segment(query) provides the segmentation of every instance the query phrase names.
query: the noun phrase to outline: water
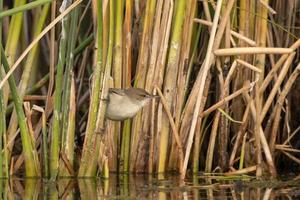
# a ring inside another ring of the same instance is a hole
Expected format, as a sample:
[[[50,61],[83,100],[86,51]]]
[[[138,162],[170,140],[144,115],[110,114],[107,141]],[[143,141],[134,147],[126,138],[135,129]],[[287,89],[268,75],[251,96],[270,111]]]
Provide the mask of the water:
[[[140,200],[145,199],[157,199],[161,200],[172,199],[176,200],[183,199],[192,199],[196,200],[211,199],[265,199],[300,199],[300,181],[288,179],[275,181],[271,180],[258,181],[252,177],[234,177],[212,176],[195,176],[182,182],[177,176],[160,177],[160,179],[144,175],[112,175],[107,181],[100,178],[96,179],[70,179],[66,178],[53,181],[38,179],[20,179],[2,180],[0,187],[2,195],[2,199],[127,199],[136,199]]]

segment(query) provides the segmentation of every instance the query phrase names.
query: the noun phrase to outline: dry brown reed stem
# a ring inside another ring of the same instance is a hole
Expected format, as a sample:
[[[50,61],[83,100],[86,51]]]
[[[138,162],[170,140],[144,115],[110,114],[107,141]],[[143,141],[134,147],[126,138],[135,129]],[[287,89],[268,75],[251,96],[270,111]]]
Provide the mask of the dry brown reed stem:
[[[138,55],[135,73],[135,83],[134,83],[136,87],[145,88],[145,83],[149,82],[147,81],[147,69],[148,69],[147,65],[149,61],[149,57],[150,57],[152,53],[149,49],[152,49],[152,40],[153,28],[154,22],[156,22],[155,18],[156,4],[150,1],[146,1],[145,4],[145,8],[144,12],[145,16],[142,20],[141,18],[139,22],[143,23],[142,30],[142,34],[140,38],[139,46]],[[145,148],[147,140],[143,139],[148,133],[144,134],[140,134],[144,131],[145,126],[143,122],[146,116],[144,112],[138,113],[132,122],[131,139],[130,156],[130,167],[131,172],[134,168],[138,171],[142,171],[144,167],[138,164],[146,164],[144,163],[139,163],[139,158],[140,156],[144,157],[143,153],[144,151],[143,149],[141,152],[140,148]]]
[[[155,74],[157,70],[156,68],[156,64],[161,43],[160,40],[161,39],[160,35],[162,35],[161,21],[163,20],[161,16],[162,16],[163,8],[164,1],[160,0],[156,2],[156,6],[153,25],[153,30],[151,30],[153,33],[148,49],[149,48],[151,53],[148,57],[148,65],[147,74],[145,78],[146,79],[144,89],[147,91],[152,91],[154,86],[153,81],[154,83]],[[152,135],[153,131],[152,133],[154,127],[150,127],[151,119],[149,121],[149,114],[151,107],[152,109],[154,108],[149,106],[143,109],[142,120],[142,131],[145,135],[146,132],[148,135]],[[153,154],[152,157],[149,156],[148,169],[149,173],[152,173],[153,165]],[[152,148],[151,145],[154,145],[152,136],[149,136],[149,143],[153,143],[148,145]],[[153,117],[152,115],[151,118]]]
[[[281,150],[282,153],[295,162],[300,165],[300,159],[297,158],[289,153],[288,153],[285,151]]]
[[[172,19],[174,7],[173,0],[168,3],[165,2],[162,19],[161,24],[161,30],[162,34],[160,42],[161,42],[161,46],[159,50],[156,66],[156,71],[154,82],[160,87],[162,87],[166,60],[167,59],[168,45],[169,40],[171,31]]]
[[[144,88],[146,78],[145,78],[147,71],[148,57],[149,57],[151,53],[148,48],[151,44],[152,32],[155,14],[155,8],[153,8],[153,4],[151,1],[147,1],[145,11],[145,15],[142,34],[141,36],[141,40],[139,48],[139,54],[137,62],[136,79],[137,86]]]
[[[126,36],[125,38],[124,36],[124,71],[123,69],[124,75],[123,82],[123,86],[128,87],[130,87],[131,81],[132,62],[131,57],[132,59],[132,25],[133,5],[133,1],[131,0],[126,0],[124,26],[124,32]]]
[[[259,0],[259,4],[260,2],[262,6],[263,5],[269,12],[273,14],[277,14],[277,13],[272,7],[267,4],[262,0]]]
[[[178,131],[178,128],[176,126],[169,108],[165,98],[162,93],[160,89],[156,86],[155,87],[155,88],[159,95],[161,99],[162,104],[168,117],[172,130],[172,132],[174,136],[178,149],[179,153],[180,173],[182,173],[182,167],[184,155],[183,148],[180,139]]]
[[[249,46],[253,46],[253,47],[257,46],[256,42],[239,33],[232,30],[230,30],[231,35],[241,40],[242,41],[243,41],[249,45]],[[201,19],[195,18],[194,21],[201,24],[206,25],[210,27],[212,26],[212,22]]]
[[[260,121],[260,116],[262,105],[262,95],[259,95],[259,85],[261,84],[265,69],[264,66],[265,60],[261,53],[257,56],[254,56],[254,60],[256,61],[259,68],[262,69],[262,76],[258,76],[258,74],[254,74],[256,75],[252,78],[255,78],[256,84],[254,87],[254,92],[253,92],[256,116],[257,117],[253,124],[255,141],[255,153],[257,165],[256,175],[257,177],[261,177],[263,172],[262,169],[263,158],[262,157],[262,147],[260,140],[260,135],[259,137],[261,124]]]
[[[224,173],[225,176],[234,175],[239,175],[249,173],[256,171],[257,167],[256,165],[254,166],[248,167],[241,169],[235,171],[229,172]]]
[[[237,62],[242,65],[258,73],[262,73],[262,70],[251,64],[245,61],[238,59],[236,59]]]
[[[262,149],[263,148],[267,163],[268,163],[269,169],[272,176],[275,177],[277,173],[276,170],[271,153],[266,139],[262,128],[261,125],[260,125],[258,133],[259,133],[259,138],[255,138],[255,139],[259,139],[262,145]],[[248,93],[244,93],[244,96],[247,101],[248,104],[250,104],[250,108],[251,114],[253,118],[254,122],[258,121],[259,118],[257,117],[256,110],[253,99],[252,100]]]
[[[220,111],[217,111],[217,113],[214,118],[212,128],[210,134],[209,144],[207,153],[206,157],[206,161],[205,172],[211,172],[212,170],[212,166],[214,155],[215,144],[217,143],[218,149],[217,155],[219,159],[218,160],[218,167],[221,167],[220,168],[223,173],[224,166],[226,162],[225,160],[224,151],[225,153],[224,148],[225,140],[227,140],[227,136],[225,132],[222,133],[223,129],[222,125],[224,125],[221,117]],[[223,71],[221,68],[221,63],[220,59],[216,59],[216,67],[218,71],[218,80],[220,91],[220,97],[218,98],[222,99],[224,96],[226,92],[225,81],[224,80]],[[222,108],[226,110],[226,108],[227,102]],[[223,136],[217,138],[218,133]],[[232,65],[236,66],[236,60]],[[231,67],[230,70],[235,69],[235,68]],[[226,78],[228,81],[228,76]]]
[[[267,99],[264,105],[263,106],[260,116],[260,122],[262,122],[270,107],[277,92],[281,84],[285,78],[291,64],[296,53],[292,53],[287,59],[284,65],[283,66],[281,71]]]
[[[275,46],[273,42],[274,38],[273,40],[273,36],[270,29],[269,31],[268,29],[267,36],[267,46],[269,47],[273,47]],[[275,64],[275,58],[274,54],[268,54],[270,61],[271,68],[274,68]]]
[[[18,135],[20,133],[20,129],[18,128],[14,133],[14,134],[9,137],[8,138],[8,142],[5,146],[2,151],[2,153],[6,153],[4,152],[6,151],[10,152],[13,147],[15,140],[15,139]],[[27,110],[25,109],[24,109],[25,111]],[[27,113],[25,114],[27,115]],[[27,118],[27,116],[25,117]],[[25,103],[24,104],[25,106]],[[29,129],[30,131],[30,128]]]
[[[214,17],[213,24],[209,40],[208,45],[207,51],[203,67],[202,80],[201,78],[200,85],[198,92],[197,99],[195,107],[195,111],[193,115],[191,126],[189,134],[188,143],[187,142],[186,152],[183,165],[183,170],[181,175],[181,179],[185,177],[187,167],[190,153],[192,145],[196,127],[198,115],[202,97],[203,97],[203,93],[206,80],[208,72],[210,68],[212,60],[214,59],[212,55],[213,48],[215,36],[217,28],[222,4],[222,0],[218,0],[216,9]]]
[[[241,142],[242,137],[245,132],[246,131],[249,119],[250,104],[248,104],[244,112],[244,114],[242,120],[243,123],[241,125],[236,137],[234,145],[230,156],[229,163],[229,167],[232,167],[234,163],[235,157],[236,154],[239,146]]]
[[[37,100],[38,101],[42,101],[47,99],[47,96],[43,95],[26,95],[23,97],[23,101],[33,101]]]
[[[226,2],[226,6],[225,11],[221,17],[220,15],[220,23],[218,27],[218,32],[217,30],[216,35],[213,44],[213,48],[211,49],[215,50],[219,48],[222,40],[225,29],[228,24],[228,19],[229,21],[231,11],[235,2],[235,0],[229,0]],[[216,12],[217,8],[217,6],[215,9]]]
[[[222,137],[218,137],[219,143],[219,165],[223,171],[224,168],[226,168],[226,164],[228,163],[226,153],[227,155],[227,149],[229,133],[228,126],[228,119],[224,116],[218,115],[221,117],[220,122],[219,133]],[[221,91],[219,92],[221,93],[220,97],[221,99],[225,97],[225,96],[229,94],[229,89],[231,80],[237,66],[237,61],[234,61],[231,66],[223,85],[222,86],[223,79],[222,81],[223,77],[222,69],[220,69],[220,73],[221,77],[219,79]],[[223,108],[225,112],[229,111],[228,107],[228,103],[226,103]],[[213,153],[213,150],[210,152]],[[216,60],[219,61],[219,60],[220,59]]]
[[[272,129],[269,143],[272,155],[274,154],[274,149],[275,143],[277,136],[278,129],[280,120],[280,116],[282,108],[282,106],[286,97],[290,90],[294,82],[298,76],[300,72],[300,63],[299,63],[287,81],[283,89],[280,94],[279,98],[278,98],[276,106],[274,109],[275,115]]]
[[[250,90],[253,86],[252,85],[249,81],[246,81],[243,87],[240,89],[236,91],[230,95],[225,97],[218,102],[207,109],[200,114],[200,115],[202,118],[208,115],[212,112],[221,107],[226,103],[238,96],[244,92],[246,92]]]
[[[293,52],[295,50],[288,48],[277,48],[259,47],[240,47],[236,48],[218,49],[214,51],[215,56],[232,56],[237,55],[254,54],[288,54]]]
[[[234,73],[237,66],[237,61],[235,60],[232,64],[226,78],[224,85],[226,88],[227,89],[229,90],[229,84],[232,79]],[[224,95],[227,95],[227,91],[226,94]]]
[[[203,144],[204,136],[207,130],[205,127],[206,123],[206,122],[202,123],[202,120],[198,120],[195,128],[196,134],[194,139],[193,164],[193,171],[194,173],[198,173],[199,169],[199,161],[200,157],[199,157],[201,149]],[[182,115],[183,117],[180,129],[181,137],[183,142],[185,143],[189,129],[188,130],[187,126],[188,119],[190,124],[191,117],[193,112],[193,110],[188,111],[189,114],[186,115],[186,111],[189,109],[184,111]],[[206,84],[204,88],[203,97],[201,100],[202,102],[199,109],[199,113],[202,113],[205,107],[205,102],[207,101],[210,87],[211,79],[211,74],[208,74],[207,80]],[[189,104],[191,103],[192,102],[192,106],[196,103],[191,101],[190,100],[191,99],[195,99],[197,94],[196,95],[196,91],[198,88],[198,84],[194,83],[193,89],[189,97]],[[188,106],[187,104],[187,109],[189,106],[189,105]],[[198,82],[200,81],[195,81]],[[194,93],[193,95],[191,94]]]
[[[294,130],[292,134],[284,141],[283,145],[285,145],[289,142],[290,142],[291,139],[297,134],[300,129],[300,125],[298,128]]]
[[[153,30],[153,36],[150,47],[148,47],[152,50],[150,50],[151,54],[149,60],[149,64],[146,78],[145,85],[145,90],[147,91],[151,91],[153,88],[153,83],[155,72],[155,68],[158,55],[160,47],[160,40],[159,42],[161,31],[160,23],[161,25],[161,18],[160,16],[162,15],[163,1],[161,0],[159,0],[156,6],[156,11],[155,16],[156,20],[154,21]]]
[[[220,112],[217,112],[214,117],[213,123],[210,136],[209,142],[207,150],[205,166],[205,172],[211,173],[210,172],[212,171],[212,167],[214,151],[215,147],[217,132],[218,126],[220,119]]]
[[[194,29],[195,24],[193,20],[195,16],[195,12],[197,7],[197,0],[191,0],[186,6],[186,15],[183,24],[183,28],[182,37],[182,41],[180,49],[180,54],[178,66],[178,73],[176,85],[177,87],[176,95],[177,97],[174,105],[174,118],[176,126],[179,127],[180,122],[183,108],[185,104],[185,100],[187,93],[187,87],[190,81],[190,77],[189,72],[192,68],[193,59],[191,56],[191,54],[195,53],[190,51],[194,51],[195,41],[191,42],[194,37],[193,36],[199,29],[196,31]],[[175,140],[172,138],[172,144],[169,158],[168,169],[172,171],[176,170],[178,159]],[[189,60],[192,62],[187,62]]]
[[[163,93],[167,103],[168,107],[173,110],[174,106],[175,106],[176,84],[178,76],[178,67],[180,55],[180,49],[182,45],[182,40],[183,26],[186,13],[185,9],[186,7],[186,2],[182,0],[178,1],[177,7],[174,7],[173,19],[172,24],[172,30],[169,36],[168,54],[166,54],[166,58],[161,58],[166,61],[164,65],[160,66],[159,71],[164,70],[164,74],[160,74],[159,80],[163,81]],[[159,140],[158,166],[158,173],[165,172],[166,168],[168,164],[168,150],[170,131],[169,119],[166,113],[162,112],[161,124],[161,128]],[[165,1],[165,5],[170,7],[170,12],[173,7],[173,1]],[[162,85],[158,85],[159,88]],[[161,48],[166,48],[165,46]]]
[[[44,35],[48,32],[70,12],[80,4],[83,0],[77,0],[72,4],[58,16],[46,27],[43,30],[28,46],[24,51],[19,57],[16,62],[12,65],[9,71],[5,76],[0,83],[0,89],[2,88],[4,84],[15,70],[26,56],[30,51],[39,41]]]
[[[180,126],[180,135],[184,144],[186,144],[186,142],[188,135],[189,130],[191,121],[193,114],[194,110],[194,106],[197,99],[197,91],[200,85],[202,72],[200,71],[197,76],[190,94],[188,97],[188,98],[182,113],[182,118]],[[207,84],[205,85],[203,98],[201,99],[202,103],[201,104],[199,114],[200,112],[201,114],[204,109],[205,104],[209,90],[209,87],[212,75],[209,72],[207,79]],[[202,63],[201,69],[203,69],[203,65]],[[199,124],[198,127],[201,127],[201,124]],[[196,123],[199,123],[199,119],[198,122]]]
[[[260,87],[260,93],[263,93],[273,78],[276,74],[277,71],[282,65],[288,57],[290,55],[286,54],[284,55],[282,55],[278,61],[277,61],[275,65],[264,79],[264,80]],[[300,39],[299,39],[289,48],[292,49],[294,52],[300,45]]]
[[[209,9],[208,2],[207,1],[203,1],[203,8],[206,19],[210,22],[212,21],[212,20]]]
[[[148,169],[148,173],[153,173],[153,169],[154,153],[154,141],[155,123],[155,112],[156,106],[155,108],[156,103],[154,98],[151,102],[151,112],[150,127],[150,131],[149,148],[149,152]],[[156,95],[157,93],[156,89],[154,87],[153,95]]]
[[[75,173],[73,169],[73,164],[71,164],[65,152],[61,151],[60,154],[60,156],[62,160],[65,165],[66,168],[71,176],[75,176]]]
[[[300,150],[298,149],[291,148],[291,146],[289,145],[276,145],[275,147],[276,149],[285,151],[289,152],[300,153]]]

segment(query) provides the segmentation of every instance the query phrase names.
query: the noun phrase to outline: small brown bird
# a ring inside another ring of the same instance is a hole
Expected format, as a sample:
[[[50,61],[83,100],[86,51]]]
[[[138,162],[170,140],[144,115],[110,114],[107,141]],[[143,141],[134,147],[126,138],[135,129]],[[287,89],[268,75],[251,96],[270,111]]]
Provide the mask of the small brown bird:
[[[133,88],[123,89],[111,88],[109,89],[108,98],[108,102],[106,112],[106,118],[107,118],[114,121],[121,121],[134,117],[141,108],[145,105],[153,98],[155,98],[159,96],[152,95],[147,92],[143,89],[139,88]]]

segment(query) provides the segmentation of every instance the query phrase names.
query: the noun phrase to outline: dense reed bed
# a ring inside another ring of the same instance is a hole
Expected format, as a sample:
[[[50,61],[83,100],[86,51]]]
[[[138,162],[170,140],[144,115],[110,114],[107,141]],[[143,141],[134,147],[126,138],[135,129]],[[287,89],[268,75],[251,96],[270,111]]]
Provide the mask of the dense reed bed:
[[[300,159],[298,155],[299,107],[299,47],[300,3],[296,0],[285,1],[275,0],[218,0],[214,1],[178,0],[127,0],[123,1],[105,0],[65,0],[61,1],[41,0],[31,1],[18,0],[14,1],[0,1],[1,64],[0,79],[0,178],[14,175],[32,177],[39,176],[55,178],[62,176],[92,177],[100,174],[105,177],[109,177],[109,172],[158,173],[178,172],[183,179],[188,172],[220,172],[228,175],[250,173],[259,177],[265,174],[275,177],[284,170],[281,163],[285,162],[299,169]],[[112,87],[118,88],[139,87],[151,93],[160,95],[160,99],[155,99],[133,118],[122,122],[113,122],[105,119],[108,89]]]

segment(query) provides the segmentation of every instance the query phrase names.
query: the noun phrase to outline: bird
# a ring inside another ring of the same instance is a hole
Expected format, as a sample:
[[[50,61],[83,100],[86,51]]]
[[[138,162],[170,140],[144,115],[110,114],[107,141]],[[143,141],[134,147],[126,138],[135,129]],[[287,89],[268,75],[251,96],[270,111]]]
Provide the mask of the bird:
[[[113,88],[109,88],[107,102],[106,114],[105,115],[107,119],[114,121],[123,121],[127,119],[132,118],[148,103],[149,103],[151,99],[159,97],[160,96],[149,94],[146,90],[139,88],[133,88],[123,89]]]

